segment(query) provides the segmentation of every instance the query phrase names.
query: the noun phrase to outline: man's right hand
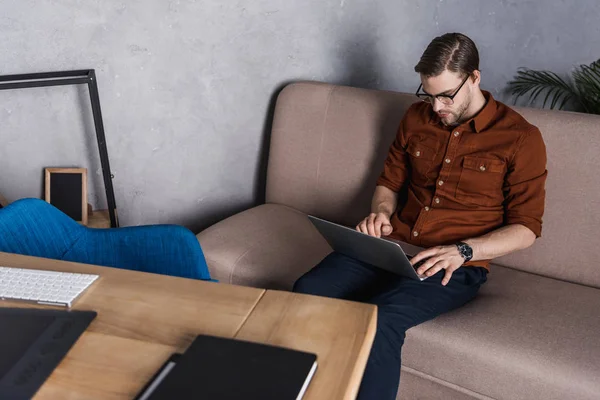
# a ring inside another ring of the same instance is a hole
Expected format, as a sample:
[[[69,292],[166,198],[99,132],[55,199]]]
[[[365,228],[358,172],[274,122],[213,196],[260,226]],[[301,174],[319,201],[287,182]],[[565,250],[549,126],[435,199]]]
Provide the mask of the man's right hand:
[[[392,233],[392,227],[390,221],[389,215],[379,212],[381,213],[372,213],[362,221],[356,226],[356,230],[363,233],[376,237],[387,236]]]

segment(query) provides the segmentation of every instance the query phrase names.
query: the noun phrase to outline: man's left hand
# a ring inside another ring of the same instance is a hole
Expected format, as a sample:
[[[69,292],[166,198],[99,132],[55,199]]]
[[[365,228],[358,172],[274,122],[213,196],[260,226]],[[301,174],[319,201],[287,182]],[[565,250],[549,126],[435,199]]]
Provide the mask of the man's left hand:
[[[422,265],[418,267],[417,272],[419,275],[432,276],[444,268],[446,271],[441,285],[447,285],[451,278],[453,272],[462,266],[465,260],[461,255],[456,245],[450,245],[448,246],[438,246],[422,251],[413,257],[410,261],[413,266],[419,262],[425,260]]]

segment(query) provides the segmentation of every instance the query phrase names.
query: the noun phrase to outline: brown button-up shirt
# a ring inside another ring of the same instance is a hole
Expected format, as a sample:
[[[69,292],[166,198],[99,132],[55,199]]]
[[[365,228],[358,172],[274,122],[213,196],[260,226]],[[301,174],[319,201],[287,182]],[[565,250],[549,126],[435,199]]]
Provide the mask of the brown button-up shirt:
[[[538,238],[541,234],[542,216],[544,211],[546,170],[546,150],[540,131],[512,109],[494,100],[490,93],[483,91],[487,103],[476,116],[456,127],[447,127],[442,124],[429,103],[421,102],[413,104],[407,111],[400,125],[397,136],[390,149],[383,172],[376,183],[400,194],[398,207],[391,220],[393,231],[390,237],[419,246],[426,247],[452,244],[462,240],[483,235],[504,225],[521,224],[533,231]],[[489,260],[478,260],[464,264],[482,266],[489,269]]]

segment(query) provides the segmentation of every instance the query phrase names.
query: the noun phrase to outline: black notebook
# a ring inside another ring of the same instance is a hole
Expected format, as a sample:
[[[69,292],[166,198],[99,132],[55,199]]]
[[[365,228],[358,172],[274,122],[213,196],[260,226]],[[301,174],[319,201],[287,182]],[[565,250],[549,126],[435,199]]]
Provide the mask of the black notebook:
[[[298,400],[302,398],[317,367],[316,355],[284,348],[232,339],[199,335],[183,355],[174,355],[139,394],[137,400],[205,399],[216,400],[270,400]]]
[[[96,312],[90,311],[71,311],[40,309],[12,308],[0,308],[0,399],[18,400],[23,399],[31,399],[61,361],[88,326],[96,316]]]

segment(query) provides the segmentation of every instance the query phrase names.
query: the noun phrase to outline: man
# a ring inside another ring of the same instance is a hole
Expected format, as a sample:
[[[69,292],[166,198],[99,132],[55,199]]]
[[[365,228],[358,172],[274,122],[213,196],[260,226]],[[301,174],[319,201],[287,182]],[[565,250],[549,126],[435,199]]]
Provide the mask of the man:
[[[386,236],[426,248],[411,260],[412,265],[425,260],[416,271],[429,277],[422,282],[401,277],[334,252],[295,283],[294,290],[298,292],[372,303],[378,306],[378,322],[377,331],[360,390],[358,399],[395,400],[398,388],[401,362],[400,353],[407,329],[463,305],[474,298],[481,285],[486,281],[490,260],[530,246],[540,236],[545,195],[546,165],[545,145],[538,129],[505,105],[494,100],[490,93],[480,90],[479,52],[470,38],[458,33],[450,33],[433,39],[415,67],[422,81],[416,94],[424,101],[412,105],[405,114],[390,150],[373,197],[371,214],[358,224],[357,230],[376,237]]]

